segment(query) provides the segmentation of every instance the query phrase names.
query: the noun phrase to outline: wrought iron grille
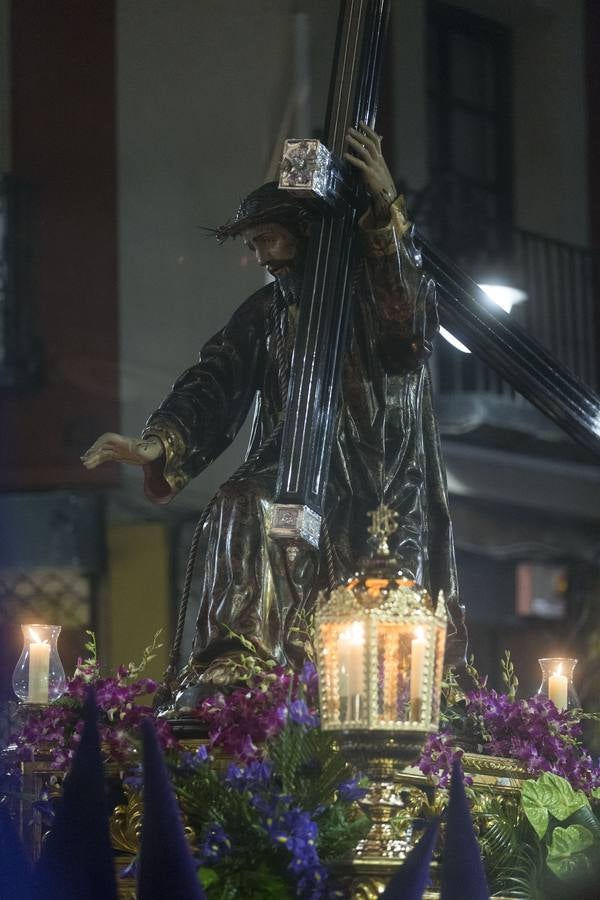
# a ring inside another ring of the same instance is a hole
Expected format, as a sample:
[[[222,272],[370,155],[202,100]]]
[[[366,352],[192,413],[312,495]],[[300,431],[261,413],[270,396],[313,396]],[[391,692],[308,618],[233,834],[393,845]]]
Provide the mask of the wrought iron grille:
[[[27,569],[0,568],[0,627],[11,623],[38,620],[45,622],[54,621],[66,627],[89,627],[92,620],[92,590],[89,575],[76,568],[63,567],[59,568],[39,567]]]

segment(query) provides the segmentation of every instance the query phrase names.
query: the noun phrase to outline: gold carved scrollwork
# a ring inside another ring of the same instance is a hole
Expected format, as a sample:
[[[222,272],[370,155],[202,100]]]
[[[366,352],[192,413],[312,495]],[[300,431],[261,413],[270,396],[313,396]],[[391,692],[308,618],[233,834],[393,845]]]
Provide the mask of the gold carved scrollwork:
[[[526,766],[521,761],[466,752],[463,756],[462,763],[465,771],[472,775],[475,785],[489,785],[498,790],[519,790],[524,780],[528,778]]]
[[[353,883],[352,892],[351,896],[353,900],[378,900],[385,888],[387,880],[376,877],[362,877]]]
[[[143,804],[141,794],[129,785],[123,785],[126,798],[126,803],[116,806],[110,819],[110,831],[112,846],[117,851],[135,856],[139,852],[141,837],[143,814]],[[189,844],[193,846],[196,838],[194,829],[186,824],[184,819],[184,834]]]
[[[140,846],[143,812],[142,799],[140,794],[128,785],[124,785],[126,800],[124,804],[116,806],[110,820],[110,831],[113,848],[118,851],[133,855],[137,855]]]
[[[351,892],[351,900],[379,900],[387,885],[389,878],[383,878],[376,876],[361,876],[353,881]],[[439,900],[439,892],[435,891],[427,891],[423,896],[423,900]]]
[[[392,833],[397,840],[413,841],[413,823],[415,819],[423,819],[427,820],[440,815],[446,807],[448,798],[447,792],[438,788],[431,798],[423,789],[411,787],[401,791],[402,807],[389,822]]]

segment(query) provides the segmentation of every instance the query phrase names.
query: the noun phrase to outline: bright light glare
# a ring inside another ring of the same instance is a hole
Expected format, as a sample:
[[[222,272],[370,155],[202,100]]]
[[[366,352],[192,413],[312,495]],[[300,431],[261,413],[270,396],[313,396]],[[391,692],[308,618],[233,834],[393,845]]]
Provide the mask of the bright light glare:
[[[339,635],[339,639],[355,646],[361,645],[365,643],[364,627],[362,622],[353,622],[348,628]]]
[[[528,296],[526,292],[520,289],[504,285],[480,283],[479,286],[495,304],[502,308],[505,312],[510,313],[513,306],[518,303],[523,302]]]
[[[442,337],[447,340],[450,344],[462,352],[469,354],[471,351],[453,335],[448,331],[444,327],[440,326],[439,331]]]
[[[520,289],[504,285],[480,283],[478,286],[484,291],[491,301],[510,314],[512,307],[517,304],[524,301],[528,298],[528,294],[524,291]],[[441,335],[454,347],[464,353],[472,352],[460,341],[453,335],[444,328],[440,326],[439,330]]]
[[[31,626],[28,626],[28,629],[31,641],[36,644],[47,644],[48,642],[38,634],[38,632],[34,630]]]

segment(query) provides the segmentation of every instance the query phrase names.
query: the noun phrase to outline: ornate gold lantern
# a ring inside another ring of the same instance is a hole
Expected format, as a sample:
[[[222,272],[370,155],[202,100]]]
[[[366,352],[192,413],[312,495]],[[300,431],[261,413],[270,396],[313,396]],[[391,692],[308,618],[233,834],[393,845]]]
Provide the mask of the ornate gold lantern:
[[[395,513],[381,506],[372,516],[373,524],[369,530],[379,539],[377,554],[365,562],[362,570],[328,595],[319,595],[315,618],[317,661],[319,669],[321,726],[324,730],[345,731],[378,731],[409,734],[416,738],[439,728],[439,709],[447,620],[446,607],[442,593],[434,605],[428,593],[398,571],[398,564],[390,557],[387,539],[394,528]]]
[[[438,730],[447,619],[445,601],[441,592],[435,605],[428,592],[398,571],[398,562],[391,558],[387,539],[395,529],[396,513],[381,505],[372,515],[372,525],[369,530],[379,543],[375,556],[363,563],[360,571],[330,593],[319,594],[315,614],[315,637],[320,697],[321,728],[335,733],[342,752],[356,767],[367,774],[372,785],[363,804],[373,822],[369,835],[355,848],[352,865],[356,870],[378,864],[382,860],[401,860],[409,848],[406,843],[395,838],[390,822],[403,803],[398,786],[398,778],[406,765],[416,762],[427,733]]]

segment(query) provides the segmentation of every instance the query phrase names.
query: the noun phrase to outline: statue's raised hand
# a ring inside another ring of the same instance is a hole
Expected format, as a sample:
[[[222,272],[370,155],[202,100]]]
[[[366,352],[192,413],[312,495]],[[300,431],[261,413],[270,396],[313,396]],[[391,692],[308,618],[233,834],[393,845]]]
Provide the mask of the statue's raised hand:
[[[88,469],[92,469],[106,462],[117,462],[142,466],[157,460],[164,452],[163,445],[158,438],[150,436],[146,438],[131,438],[115,433],[104,433],[95,442],[81,457],[84,466]]]
[[[396,197],[396,191],[393,179],[381,150],[381,137],[366,124],[361,122],[358,129],[350,127],[346,134],[346,142],[348,149],[344,154],[344,158],[355,168],[360,172],[362,180],[371,199],[371,205],[376,224],[383,224],[389,222],[389,209],[390,205]]]

